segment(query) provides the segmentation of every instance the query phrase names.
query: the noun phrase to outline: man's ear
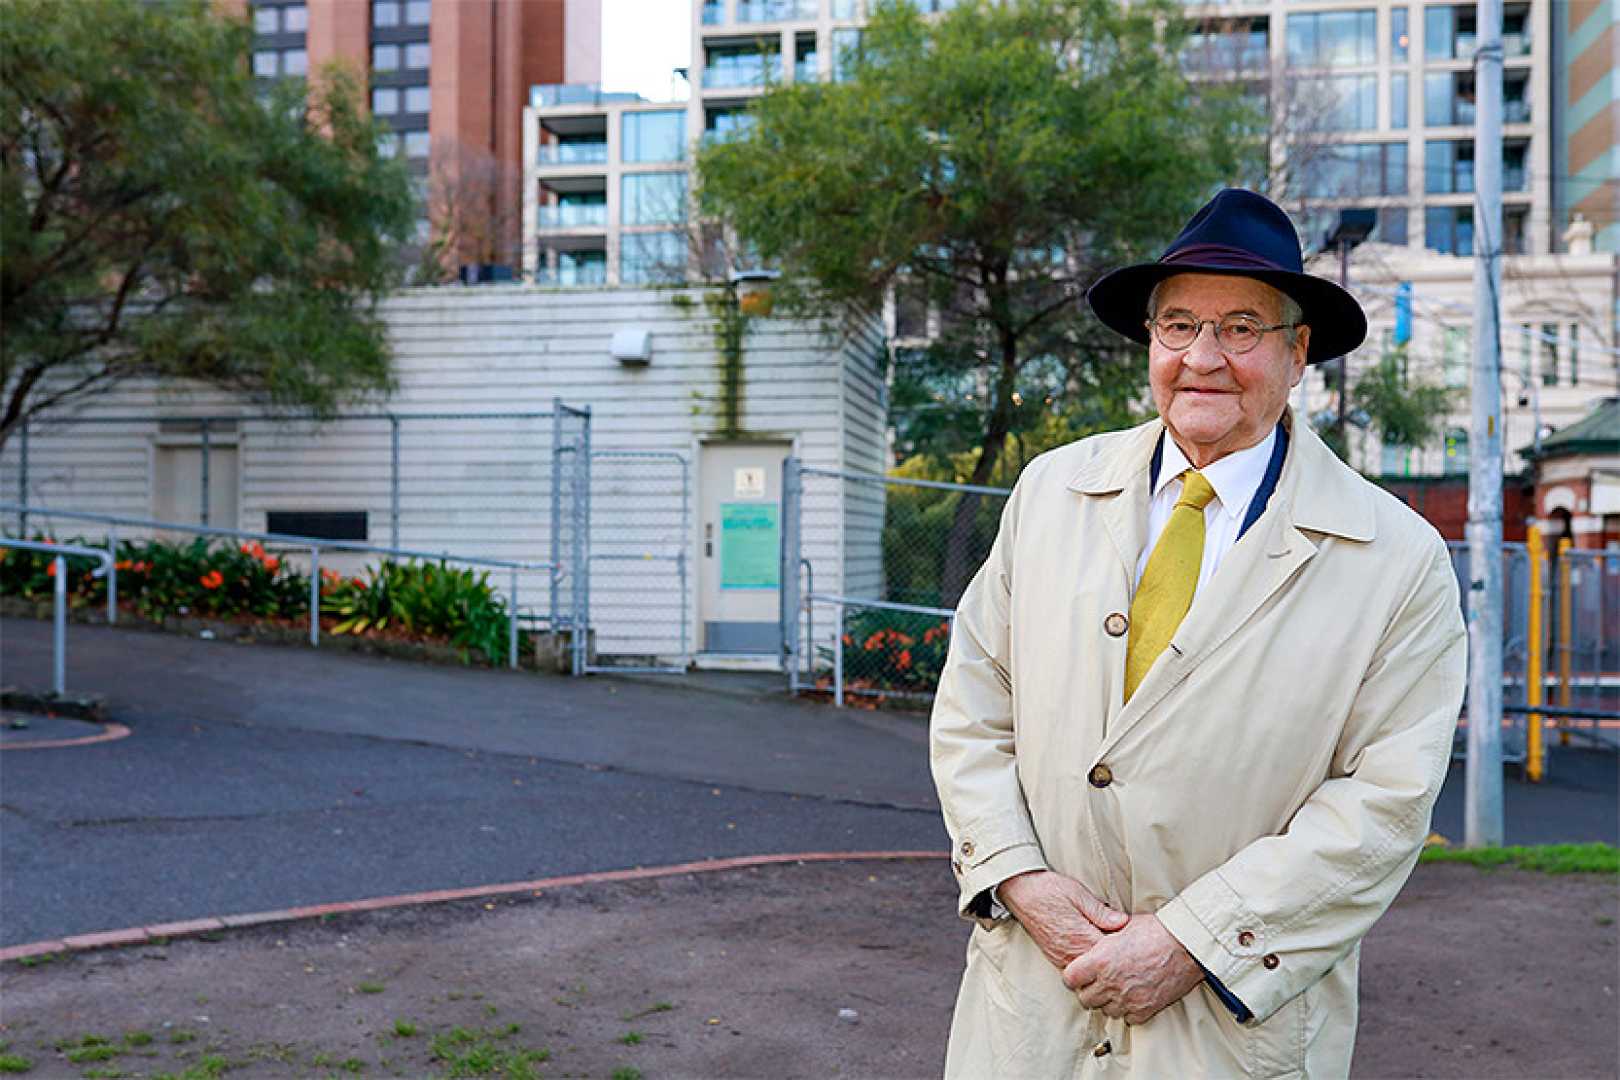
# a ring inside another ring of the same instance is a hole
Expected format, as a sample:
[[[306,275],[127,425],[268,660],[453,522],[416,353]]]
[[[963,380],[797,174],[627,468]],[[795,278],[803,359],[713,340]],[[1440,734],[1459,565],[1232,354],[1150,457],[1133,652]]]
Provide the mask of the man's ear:
[[[1295,328],[1294,363],[1294,368],[1291,386],[1297,386],[1304,374],[1309,349],[1310,329],[1309,324],[1300,324]]]

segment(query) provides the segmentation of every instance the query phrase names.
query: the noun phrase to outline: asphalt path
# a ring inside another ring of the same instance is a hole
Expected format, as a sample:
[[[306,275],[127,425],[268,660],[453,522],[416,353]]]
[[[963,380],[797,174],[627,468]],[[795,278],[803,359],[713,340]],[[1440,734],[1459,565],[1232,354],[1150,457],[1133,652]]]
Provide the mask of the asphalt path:
[[[165,921],[743,854],[886,849],[945,850],[946,841],[929,780],[922,722],[914,716],[841,712],[776,696],[720,694],[672,685],[421,665],[315,650],[233,645],[144,632],[74,626],[70,657],[73,690],[106,693],[114,718],[132,728],[129,738],[94,745],[0,753],[0,945]],[[0,680],[27,687],[49,668],[49,625],[9,619],[0,625]]]
[[[423,664],[290,647],[249,646],[131,630],[70,627],[69,686],[103,694],[130,737],[91,745],[0,753],[0,946],[165,921],[746,854],[887,849],[944,850],[946,842],[927,770],[925,724],[914,714],[836,710],[766,691],[711,693],[705,679],[583,679]],[[1509,779],[1506,799],[1509,843],[1616,839],[1616,756],[1555,749],[1549,782],[1534,787]],[[36,688],[49,677],[49,625],[28,620],[0,621],[0,683]],[[1462,769],[1454,766],[1436,810],[1435,829],[1456,840],[1462,836]]]

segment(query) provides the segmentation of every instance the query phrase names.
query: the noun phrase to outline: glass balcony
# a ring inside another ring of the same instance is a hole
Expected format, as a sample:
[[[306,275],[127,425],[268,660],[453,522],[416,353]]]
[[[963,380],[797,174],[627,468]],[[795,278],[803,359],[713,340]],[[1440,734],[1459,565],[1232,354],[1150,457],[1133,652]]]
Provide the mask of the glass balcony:
[[[541,145],[539,152],[539,164],[546,166],[557,166],[587,164],[604,164],[607,160],[607,142],[603,141],[573,141]]]
[[[583,260],[570,265],[560,265],[556,267],[540,267],[536,275],[536,283],[545,286],[565,287],[574,286],[596,286],[605,285],[607,278],[607,269],[604,252],[599,260]]]
[[[593,106],[616,102],[639,101],[641,96],[633,92],[619,91],[603,91],[598,83],[583,83],[579,84],[557,84],[533,85],[530,89],[530,106],[537,108],[547,108],[578,105]]]
[[[763,87],[768,77],[773,80],[780,79],[781,73],[780,56],[772,56],[768,59],[760,57],[751,62],[732,62],[722,65],[705,68],[703,72],[703,85],[707,88]]]
[[[817,0],[738,0],[736,18],[739,23],[779,22],[797,20],[811,20],[817,17]]]
[[[1524,99],[1514,100],[1504,100],[1503,107],[1503,122],[1508,123],[1528,123],[1531,119],[1531,109],[1530,102]]]
[[[593,204],[559,204],[539,207],[539,227],[543,229],[560,229],[605,226],[607,217],[605,202]]]

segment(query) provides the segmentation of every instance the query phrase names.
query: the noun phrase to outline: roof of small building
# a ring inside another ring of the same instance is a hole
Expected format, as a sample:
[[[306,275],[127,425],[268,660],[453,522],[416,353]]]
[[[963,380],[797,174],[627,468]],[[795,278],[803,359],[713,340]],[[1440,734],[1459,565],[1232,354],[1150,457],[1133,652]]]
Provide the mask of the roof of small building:
[[[1522,452],[1528,457],[1550,458],[1594,453],[1620,454],[1620,397],[1608,397],[1582,419],[1542,439],[1539,454],[1533,448],[1525,448]]]

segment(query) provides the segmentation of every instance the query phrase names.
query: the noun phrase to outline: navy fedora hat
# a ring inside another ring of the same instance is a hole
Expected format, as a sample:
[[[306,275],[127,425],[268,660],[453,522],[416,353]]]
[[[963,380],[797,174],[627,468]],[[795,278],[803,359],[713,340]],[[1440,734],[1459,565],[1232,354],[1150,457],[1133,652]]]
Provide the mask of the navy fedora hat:
[[[1145,345],[1151,340],[1146,326],[1148,298],[1157,284],[1179,273],[1206,273],[1251,277],[1271,285],[1295,301],[1303,311],[1302,322],[1311,328],[1307,362],[1313,364],[1351,352],[1364,341],[1367,331],[1366,314],[1352,295],[1332,281],[1305,273],[1297,234],[1285,211],[1265,197],[1244,189],[1224,189],[1195,214],[1157,262],[1117,268],[1103,276],[1087,292],[1088,303],[1103,323],[1129,339]]]

